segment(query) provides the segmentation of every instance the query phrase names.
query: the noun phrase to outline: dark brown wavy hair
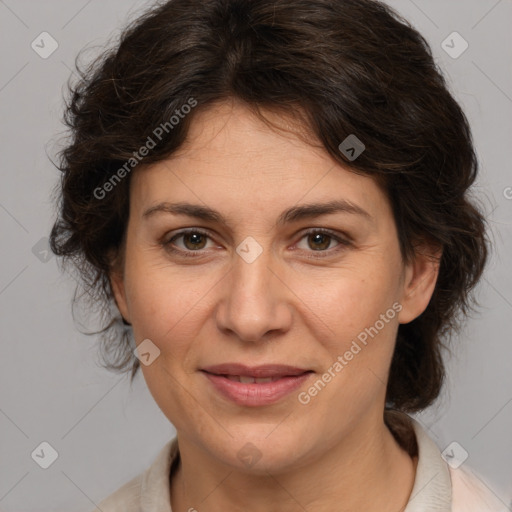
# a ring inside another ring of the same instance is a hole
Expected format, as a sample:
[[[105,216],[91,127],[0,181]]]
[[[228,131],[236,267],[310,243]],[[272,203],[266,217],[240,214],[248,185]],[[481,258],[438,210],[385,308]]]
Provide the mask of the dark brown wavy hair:
[[[140,365],[133,351],[132,328],[123,321],[115,305],[109,279],[113,253],[122,258],[124,236],[128,220],[131,166],[151,164],[167,158],[183,143],[195,114],[221,100],[237,99],[261,116],[262,108],[291,116],[308,129],[310,142],[319,144],[334,158],[354,172],[373,177],[384,189],[392,204],[403,260],[410,261],[419,242],[427,239],[443,247],[437,284],[427,310],[412,322],[400,326],[388,381],[387,406],[411,413],[429,406],[439,394],[444,379],[443,350],[449,337],[460,330],[461,321],[477,304],[471,291],[482,275],[488,253],[485,221],[479,208],[467,194],[476,177],[478,166],[468,122],[435,63],[428,43],[411,25],[385,4],[370,0],[172,0],[150,8],[123,30],[119,40],[91,63],[77,67],[78,79],[70,83],[64,119],[70,135],[63,150],[59,152],[58,215],[50,236],[51,249],[78,272],[78,287],[73,302],[83,299],[102,313],[101,337],[103,362],[107,368],[123,372],[131,370],[132,381]],[[338,147],[349,134],[355,134],[367,148],[358,158],[350,162]],[[150,136],[157,142],[143,159],[134,163],[134,155]],[[198,104],[185,115],[183,107],[192,99]],[[164,126],[160,139],[155,139],[155,128]]]

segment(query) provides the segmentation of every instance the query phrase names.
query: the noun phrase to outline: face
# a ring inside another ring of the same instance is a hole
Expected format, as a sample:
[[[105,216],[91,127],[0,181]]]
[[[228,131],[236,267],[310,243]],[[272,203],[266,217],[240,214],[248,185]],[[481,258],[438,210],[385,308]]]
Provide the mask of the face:
[[[381,426],[387,377],[399,323],[409,323],[427,307],[437,275],[429,260],[419,257],[406,266],[402,260],[391,207],[385,194],[370,177],[357,175],[333,160],[323,149],[313,147],[294,134],[273,130],[239,104],[226,101],[196,115],[185,145],[170,159],[133,172],[124,265],[120,272],[111,276],[118,308],[133,327],[136,344],[148,340],[151,364],[140,364],[151,394],[177,430],[181,442],[192,445],[203,454],[226,465],[257,471],[261,466],[248,464],[247,459],[261,457],[265,467],[275,472],[303,465],[350,440],[354,442]],[[265,117],[284,124],[284,118],[268,112]],[[260,377],[264,380],[252,382],[245,377]]]

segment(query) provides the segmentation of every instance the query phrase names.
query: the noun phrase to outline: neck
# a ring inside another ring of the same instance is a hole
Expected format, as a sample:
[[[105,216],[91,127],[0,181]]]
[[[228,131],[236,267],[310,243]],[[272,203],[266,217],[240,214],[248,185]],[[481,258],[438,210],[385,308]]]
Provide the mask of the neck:
[[[398,444],[383,421],[370,428],[360,425],[330,449],[298,468],[282,472],[267,472],[263,475],[254,475],[223,464],[202,451],[178,435],[181,460],[171,482],[172,512],[189,512],[195,509],[201,512],[211,512],[220,510],[247,511],[249,503],[251,512],[295,512],[299,510],[314,510],[319,512],[364,510],[368,512],[397,512],[405,508],[412,490],[415,474],[415,462]]]

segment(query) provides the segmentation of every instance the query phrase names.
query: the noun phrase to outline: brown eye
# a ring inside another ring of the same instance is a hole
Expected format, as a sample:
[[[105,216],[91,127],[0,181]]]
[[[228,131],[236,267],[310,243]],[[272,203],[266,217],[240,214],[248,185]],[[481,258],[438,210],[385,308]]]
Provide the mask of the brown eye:
[[[307,235],[309,244],[307,245],[314,250],[324,250],[329,248],[330,243],[332,240],[331,236],[324,233],[318,232],[320,233],[311,234]]]
[[[183,239],[185,247],[189,250],[203,249],[206,242],[206,238],[203,234],[195,232],[188,232],[190,233],[185,233],[181,235]]]
[[[197,230],[189,230],[187,231],[182,231],[163,243],[164,247],[168,250],[175,253],[182,253],[185,255],[196,252],[199,253],[205,248],[207,243],[210,238],[208,233]],[[178,239],[182,239],[182,244],[175,243]]]
[[[315,258],[332,256],[343,250],[348,248],[351,244],[351,242],[334,233],[321,229],[311,229],[304,233],[297,247],[308,254],[309,251],[309,258]],[[306,240],[305,246],[300,247],[302,240]],[[336,244],[332,244],[333,240]],[[311,254],[312,252],[317,254]]]

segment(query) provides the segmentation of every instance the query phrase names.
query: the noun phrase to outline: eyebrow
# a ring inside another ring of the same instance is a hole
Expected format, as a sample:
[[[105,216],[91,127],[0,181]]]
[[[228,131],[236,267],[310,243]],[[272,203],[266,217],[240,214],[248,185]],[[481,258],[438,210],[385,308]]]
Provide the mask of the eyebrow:
[[[276,223],[277,226],[306,219],[310,219],[325,215],[337,213],[345,213],[363,216],[368,220],[373,220],[373,217],[365,210],[356,204],[344,199],[330,201],[325,203],[311,203],[295,206],[288,209],[281,213]],[[141,216],[144,218],[148,218],[158,213],[165,213],[177,215],[184,215],[206,221],[220,223],[228,226],[226,218],[219,212],[209,207],[185,202],[172,203],[168,202],[162,202],[146,209]]]

